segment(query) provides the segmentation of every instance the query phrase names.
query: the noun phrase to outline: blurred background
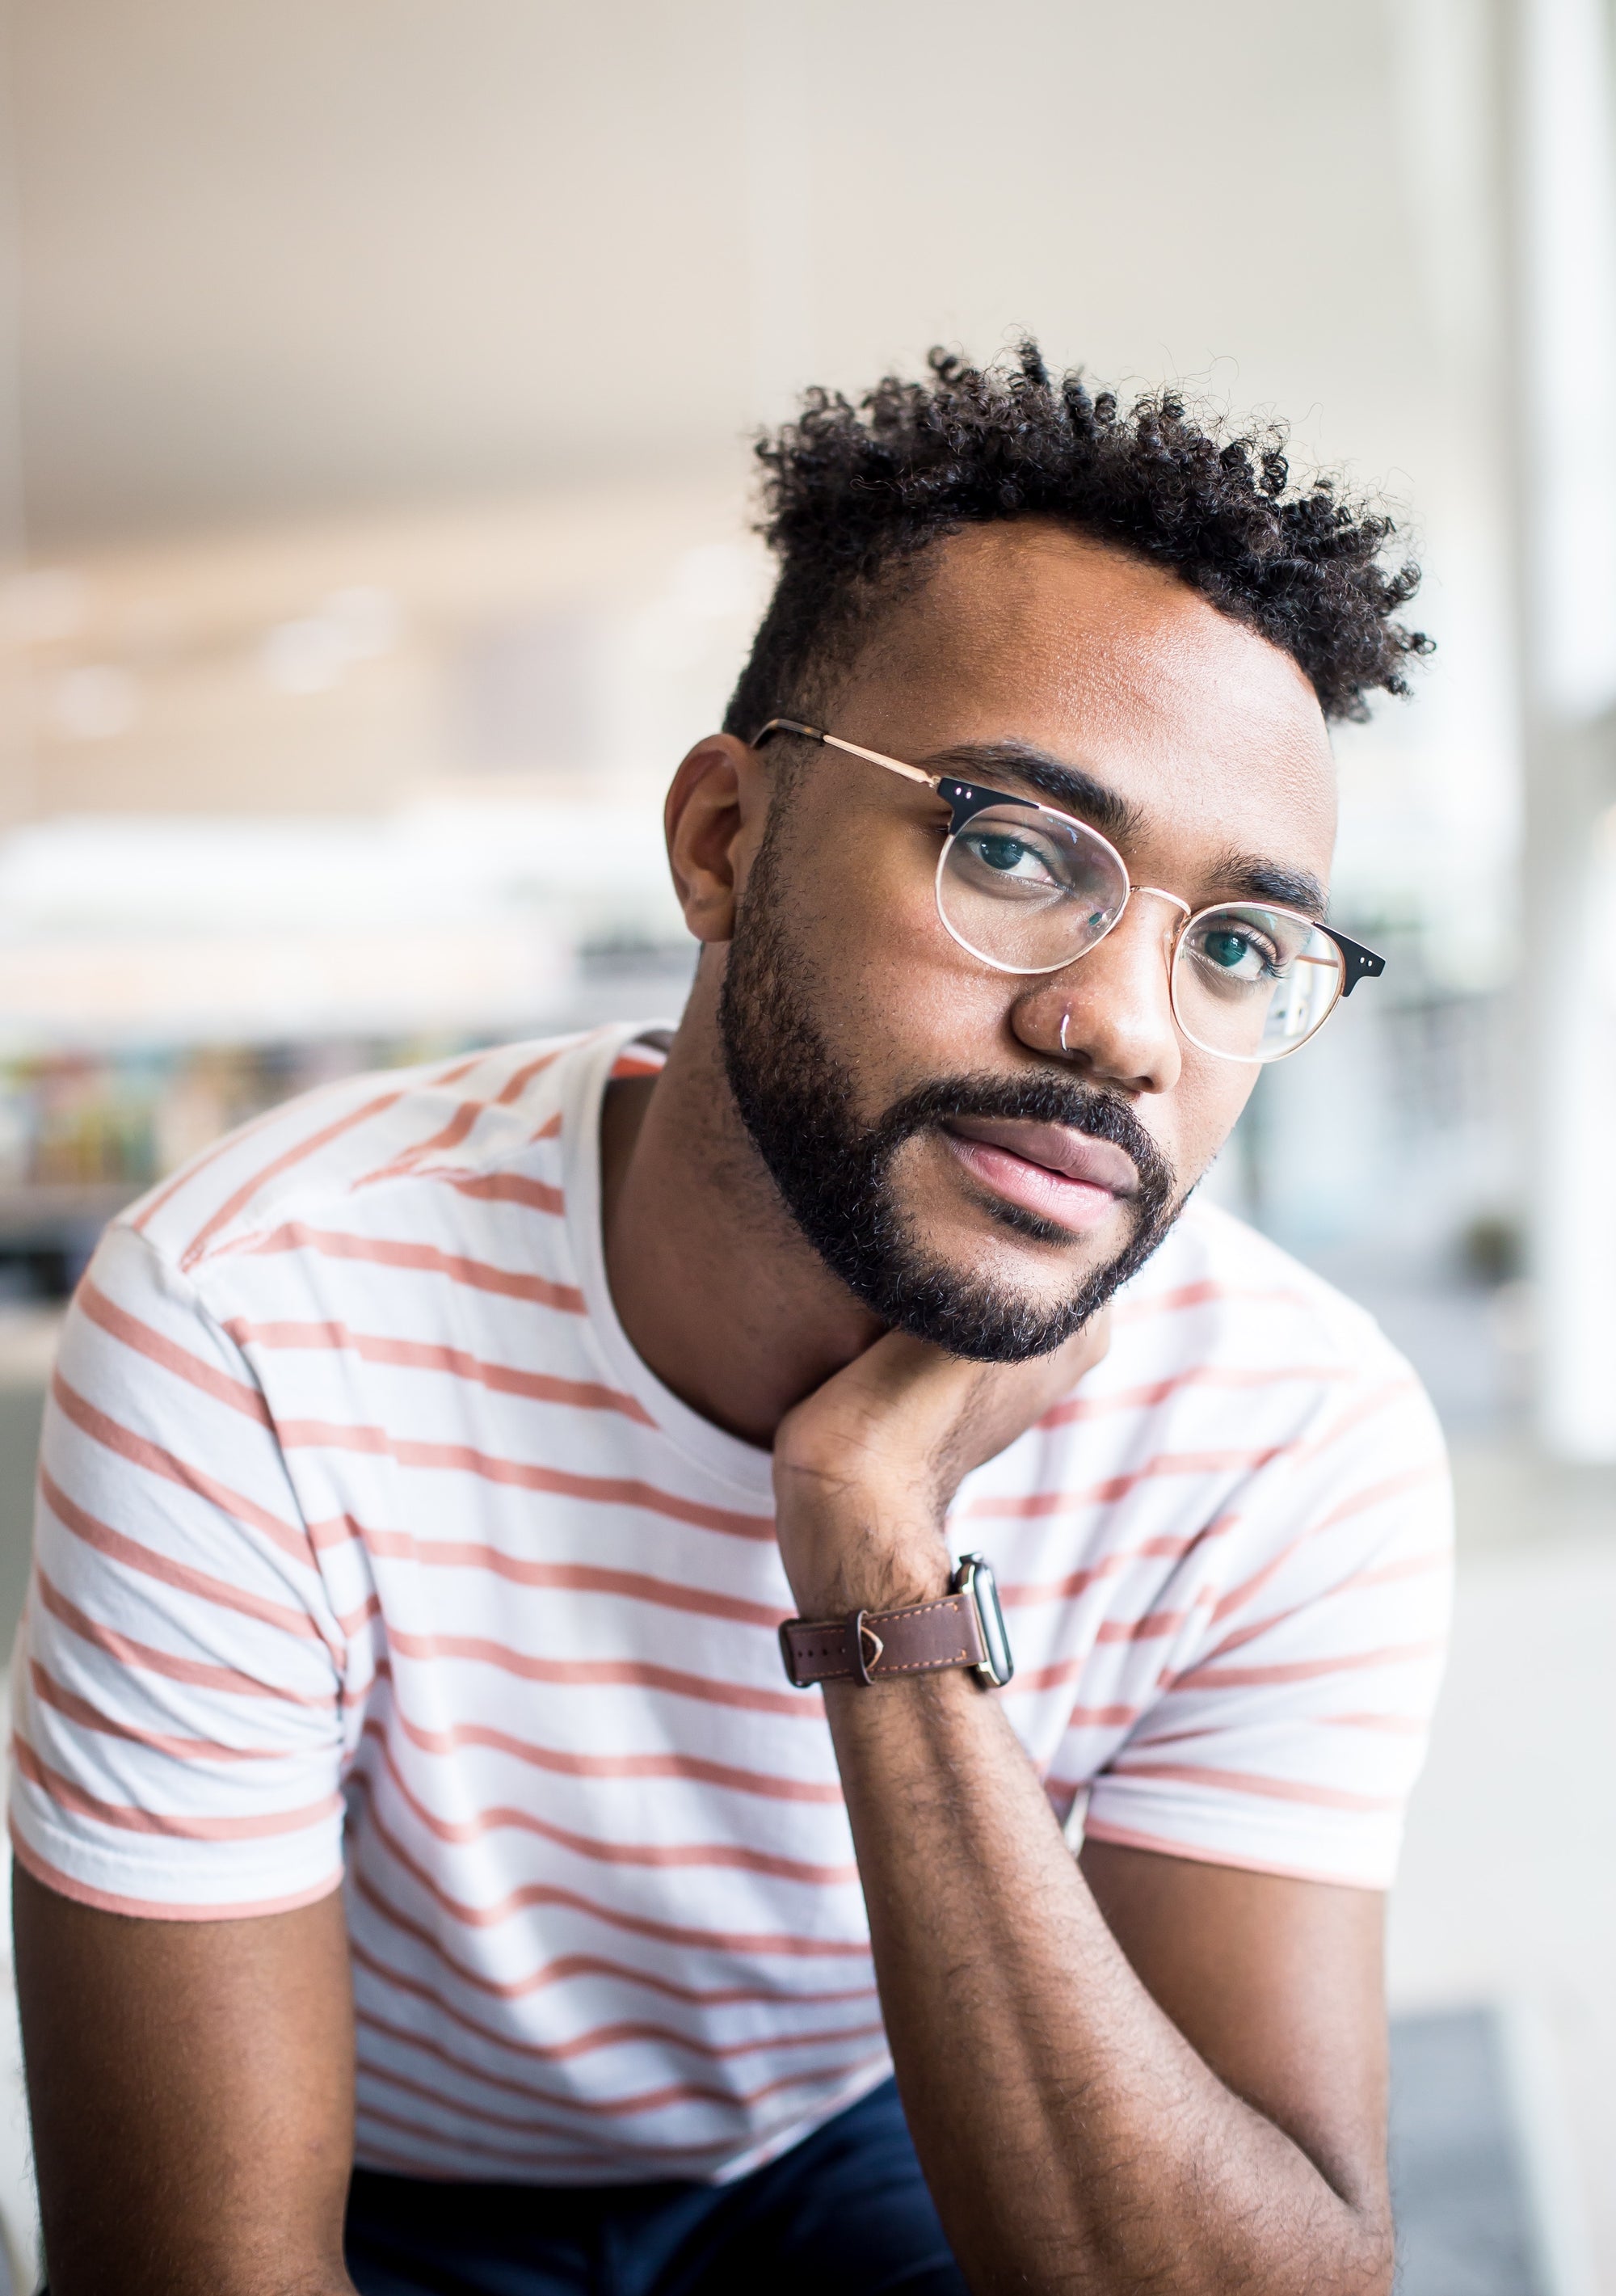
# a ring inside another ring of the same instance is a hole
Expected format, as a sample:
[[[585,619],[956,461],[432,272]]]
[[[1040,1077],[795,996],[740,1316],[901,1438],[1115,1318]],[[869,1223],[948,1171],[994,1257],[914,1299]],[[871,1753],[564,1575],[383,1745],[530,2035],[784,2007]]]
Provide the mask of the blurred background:
[[[1415,701],[1344,732],[1336,917],[1393,960],[1303,1062],[1268,1072],[1210,1188],[1373,1308],[1428,1381],[1455,1446],[1462,1552],[1456,1656],[1391,1921],[1405,2286],[1412,2296],[1616,2292],[1616,24],[1609,0],[1013,0],[988,12],[960,0],[0,0],[0,1631],[21,1600],[39,1401],[61,1305],[108,1214],[227,1126],[329,1075],[620,1014],[677,1018],[691,965],[660,860],[660,793],[684,749],[717,721],[767,586],[748,521],[749,436],[815,381],[856,392],[940,340],[985,358],[1021,331],[1122,390],[1162,382],[1292,422],[1296,466],[1324,460],[1385,491],[1427,573],[1416,619],[1440,641]],[[0,2105],[0,2200],[21,2273],[29,2237],[25,2140],[13,2100]]]

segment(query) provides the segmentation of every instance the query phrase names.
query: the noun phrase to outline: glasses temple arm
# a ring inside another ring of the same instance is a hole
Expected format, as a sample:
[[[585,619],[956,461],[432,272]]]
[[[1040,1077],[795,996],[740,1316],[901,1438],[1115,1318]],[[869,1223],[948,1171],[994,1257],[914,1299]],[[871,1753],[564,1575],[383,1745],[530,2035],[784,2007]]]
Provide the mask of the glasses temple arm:
[[[923,769],[852,743],[805,723],[786,718],[770,719],[753,737],[751,746],[756,750],[775,734],[781,733],[809,739],[857,757],[934,790],[938,788],[939,777],[925,773]]]

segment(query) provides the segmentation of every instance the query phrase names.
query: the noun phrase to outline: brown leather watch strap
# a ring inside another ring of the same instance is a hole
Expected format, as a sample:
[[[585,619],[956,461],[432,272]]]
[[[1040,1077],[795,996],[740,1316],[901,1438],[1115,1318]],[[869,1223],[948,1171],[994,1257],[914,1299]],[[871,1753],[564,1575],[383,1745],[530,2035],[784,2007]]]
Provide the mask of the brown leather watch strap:
[[[857,1611],[846,1619],[818,1622],[792,1619],[780,1627],[780,1642],[788,1677],[800,1688],[827,1680],[855,1678],[868,1684],[894,1676],[982,1665],[985,1654],[974,1596],[964,1590],[923,1604],[885,1612]]]

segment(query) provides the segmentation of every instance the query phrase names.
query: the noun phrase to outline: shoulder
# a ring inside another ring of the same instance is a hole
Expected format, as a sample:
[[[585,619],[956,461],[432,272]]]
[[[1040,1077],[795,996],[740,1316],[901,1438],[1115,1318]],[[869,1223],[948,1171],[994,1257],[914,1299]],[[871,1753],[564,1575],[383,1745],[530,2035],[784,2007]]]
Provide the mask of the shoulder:
[[[1192,1203],[1153,1258],[1119,1293],[1113,1309],[1113,1339],[1109,1363],[1137,1372],[1203,1365],[1231,1368],[1258,1362],[1285,1366],[1295,1378],[1312,1367],[1332,1386],[1343,1376],[1414,1381],[1413,1372],[1367,1311],[1249,1226],[1213,1205]]]
[[[213,1144],[123,1215],[119,1225],[140,1234],[156,1259],[196,1280],[221,1260],[251,1250],[291,1225],[349,1224],[375,1205],[391,1223],[421,1216],[447,1177],[467,1185],[539,1160],[560,1134],[564,1109],[580,1080],[578,1070],[623,1035],[616,1029],[501,1046],[414,1068],[363,1074],[324,1086],[283,1104]]]
[[[1193,1505],[1210,1520],[1236,1507],[1249,1529],[1272,1507],[1291,1520],[1310,1477],[1325,1487],[1442,1475],[1443,1445],[1435,1417],[1415,1372],[1366,1311],[1249,1226],[1211,1206],[1192,1206],[1150,1262],[1116,1296],[1110,1350],[1071,1394],[982,1473],[985,1479],[1043,1494],[1039,1506],[1070,1513],[1077,1493],[1090,1493],[1122,1537],[1133,1515]]]

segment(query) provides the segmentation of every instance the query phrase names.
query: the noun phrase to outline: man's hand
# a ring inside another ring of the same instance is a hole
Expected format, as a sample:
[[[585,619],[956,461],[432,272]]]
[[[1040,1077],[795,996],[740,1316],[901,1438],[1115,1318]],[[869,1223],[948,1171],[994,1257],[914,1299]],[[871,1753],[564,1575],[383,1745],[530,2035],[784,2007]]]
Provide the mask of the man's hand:
[[[802,1615],[817,1618],[920,1601],[941,1592],[952,1568],[944,1537],[945,1513],[965,1474],[1003,1449],[1063,1398],[1103,1356],[1109,1344],[1109,1312],[1102,1311],[1060,1349],[1018,1365],[986,1364],[962,1359],[899,1332],[889,1332],[792,1411],[781,1423],[773,1449],[777,1532],[785,1568]]]

